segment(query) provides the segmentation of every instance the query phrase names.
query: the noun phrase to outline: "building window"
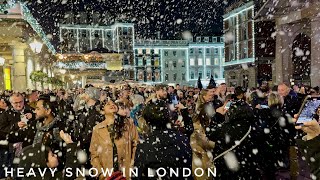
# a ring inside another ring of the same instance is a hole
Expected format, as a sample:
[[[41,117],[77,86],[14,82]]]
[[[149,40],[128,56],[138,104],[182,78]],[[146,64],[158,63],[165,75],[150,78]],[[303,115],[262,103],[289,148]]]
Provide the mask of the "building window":
[[[129,28],[125,27],[123,29],[123,35],[127,35],[128,33],[128,29]]]
[[[156,81],[160,81],[160,76],[161,78],[160,73],[160,71],[158,70],[156,71],[155,72],[155,79]]]
[[[217,37],[215,37],[211,38],[214,40],[212,42],[216,43],[217,41]]]
[[[218,54],[219,50],[218,48],[214,48],[214,54]]]
[[[168,81],[169,79],[169,74],[167,72],[165,75],[165,81]]]
[[[138,53],[139,55],[143,54],[142,49],[138,49]]]
[[[157,66],[155,67],[159,66],[159,59],[155,59],[154,62],[154,66]]]
[[[173,56],[176,56],[177,54],[177,52],[175,51],[173,51]]]
[[[138,80],[142,81],[143,79],[143,75],[144,77],[143,73],[142,69],[141,71],[140,69],[138,72]]]
[[[209,78],[211,77],[211,70],[207,70],[207,72],[206,77]]]
[[[152,81],[152,72],[148,72],[147,75],[147,79],[148,81]]]
[[[181,75],[182,78],[182,81],[185,81],[185,73],[182,73],[182,77]]]
[[[143,66],[143,58],[139,58],[138,61],[138,66]]]
[[[195,75],[194,71],[190,71],[190,79],[195,79]]]
[[[177,79],[177,73],[174,73],[173,76],[173,81],[176,81]]]
[[[185,67],[185,61],[182,61],[182,63],[181,67]]]
[[[198,50],[199,54],[202,54],[202,48],[198,48],[200,49]]]
[[[190,66],[194,66],[195,64],[195,60],[196,59],[192,58],[190,60]]]
[[[208,48],[206,48],[206,53],[209,54],[210,53],[210,49]]]
[[[158,55],[159,53],[159,49],[154,49],[154,54]]]
[[[175,61],[173,61],[173,67],[176,68],[177,64],[177,62]]]
[[[196,37],[196,42],[201,42],[201,37]]]
[[[202,71],[198,71],[198,79],[200,77],[201,80],[203,77],[203,75]]]
[[[224,42],[224,37],[221,37],[220,40],[220,42]]]
[[[206,58],[206,65],[211,65],[211,59],[210,58]]]
[[[214,59],[215,63],[213,64],[218,65],[219,65],[219,59],[217,58]]]
[[[167,56],[168,56],[168,51],[164,51],[164,55]]]
[[[151,66],[151,59],[149,58],[146,59],[146,64],[147,66]]]
[[[215,78],[218,78],[219,77],[217,73],[215,73]]]
[[[204,37],[204,42],[208,42],[207,43],[209,42],[209,37]]]
[[[169,64],[168,66],[168,62],[165,62],[165,68],[168,68]]]
[[[203,65],[203,61],[202,63],[203,60],[200,58],[198,58],[198,66],[202,66]]]
[[[193,54],[194,52],[194,50],[192,49],[190,49],[190,54]]]
[[[148,54],[149,56],[150,52],[150,49],[148,49],[150,48],[146,49],[146,54]]]

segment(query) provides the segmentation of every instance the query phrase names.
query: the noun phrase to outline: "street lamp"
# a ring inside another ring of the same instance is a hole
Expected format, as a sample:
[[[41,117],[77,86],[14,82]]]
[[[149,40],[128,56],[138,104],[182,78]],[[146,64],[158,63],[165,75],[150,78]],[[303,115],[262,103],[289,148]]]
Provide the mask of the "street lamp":
[[[33,42],[29,44],[31,48],[34,53],[39,54],[41,51],[43,45],[40,41],[39,43],[35,38]]]

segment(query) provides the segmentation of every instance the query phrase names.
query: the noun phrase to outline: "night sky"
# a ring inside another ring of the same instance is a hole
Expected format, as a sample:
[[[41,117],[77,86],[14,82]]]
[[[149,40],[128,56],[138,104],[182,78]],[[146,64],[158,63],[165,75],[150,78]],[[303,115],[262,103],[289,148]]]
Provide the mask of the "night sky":
[[[224,9],[230,1],[222,0],[28,0],[28,5],[32,13],[42,26],[47,34],[52,34],[54,44],[56,44],[58,40],[58,23],[62,21],[65,17],[66,12],[71,11],[75,13],[82,11],[88,12],[89,16],[94,12],[100,12],[102,15],[101,20],[103,21],[98,25],[104,25],[118,21],[135,23],[136,33],[141,38],[156,38],[159,31],[160,33],[161,39],[182,39],[182,31],[190,31],[194,37],[199,35],[206,36],[210,36],[214,35],[219,36],[223,34],[222,27],[223,18],[222,17]]]

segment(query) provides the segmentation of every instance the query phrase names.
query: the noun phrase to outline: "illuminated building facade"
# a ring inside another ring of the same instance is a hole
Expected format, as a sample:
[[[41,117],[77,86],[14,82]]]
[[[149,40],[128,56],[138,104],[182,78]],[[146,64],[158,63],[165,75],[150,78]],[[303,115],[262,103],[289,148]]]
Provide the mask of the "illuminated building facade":
[[[228,8],[224,16],[225,53],[224,70],[225,68],[225,78],[228,86],[232,86],[255,87],[264,81],[272,81],[272,66],[275,56],[275,38],[271,35],[274,31],[274,22],[270,21],[255,21],[254,17],[258,7],[261,5],[261,1],[251,1],[247,2],[239,1]]]
[[[319,86],[320,82],[320,48],[319,44],[320,30],[319,8],[320,4],[319,1],[296,1],[282,0],[277,3],[273,1],[267,0],[256,16],[256,20],[272,20],[277,24],[274,33],[276,40],[275,50],[276,48],[276,56],[274,64],[274,74],[273,78],[275,83],[284,82],[282,81],[289,82],[296,84],[311,85],[312,87]]]
[[[223,37],[196,37],[193,41],[181,40],[139,40],[135,42],[134,53],[135,51],[135,80],[144,83],[155,83],[178,84],[195,86],[199,76],[206,87],[212,74],[218,84],[224,82],[223,71],[224,45],[223,43],[224,39]]]

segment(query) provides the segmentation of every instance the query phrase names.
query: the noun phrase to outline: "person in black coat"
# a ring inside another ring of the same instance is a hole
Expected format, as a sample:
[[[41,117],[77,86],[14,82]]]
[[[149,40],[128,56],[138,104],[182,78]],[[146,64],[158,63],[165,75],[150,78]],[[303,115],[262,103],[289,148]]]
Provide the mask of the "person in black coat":
[[[292,118],[295,114],[297,114],[300,108],[301,104],[299,104],[299,99],[297,94],[291,89],[289,88],[291,87],[284,83],[282,83],[278,85],[278,91],[279,95],[283,97],[284,101],[283,108],[283,112],[290,114]]]
[[[257,154],[259,143],[254,141],[251,134],[254,117],[253,111],[247,103],[242,100],[237,100],[239,101],[233,102],[229,110],[226,115],[228,118],[224,123],[218,124],[212,120],[207,129],[206,134],[209,140],[216,142],[216,145],[213,151],[212,151],[214,159],[214,164],[216,168],[217,175],[216,179],[260,179],[261,177],[259,170],[257,167],[257,162],[260,154]],[[221,118],[221,110],[217,109],[216,117],[218,113]]]
[[[135,159],[134,166],[138,168],[138,176],[131,179],[155,179],[159,178],[156,173],[154,177],[148,177],[148,171],[156,170],[159,168],[165,168],[167,173],[165,177],[161,177],[161,179],[184,179],[182,172],[182,168],[187,168],[191,170],[192,166],[192,152],[189,138],[185,135],[175,129],[171,128],[172,126],[169,116],[169,110],[166,106],[162,106],[156,103],[149,103],[145,108],[143,112],[143,117],[146,121],[149,126],[150,131],[144,141],[137,146],[136,154]],[[178,178],[174,175],[170,177],[170,168],[176,169],[177,168],[179,169],[179,173]],[[191,174],[190,177],[185,177],[188,179],[192,179]]]
[[[10,96],[9,100],[11,104],[11,107],[5,111],[4,110],[0,116],[0,141],[4,142],[0,144],[0,163],[1,167],[9,167],[9,169],[12,165],[15,154],[20,152],[22,148],[32,143],[25,141],[19,141],[24,143],[22,143],[14,144],[8,141],[8,136],[10,133],[19,129],[18,122],[22,121],[20,120],[26,121],[30,121],[30,122],[34,120],[34,116],[31,110],[28,106],[25,106],[24,99],[24,98],[21,94],[17,93],[15,93]],[[0,168],[0,179],[4,176],[3,172],[3,168]]]
[[[294,128],[294,124],[289,121],[289,117],[283,112],[282,113],[281,109],[283,105],[283,101],[279,94],[274,92],[269,95],[268,100],[268,104],[269,108],[257,109],[259,108],[254,108],[255,116],[255,123],[254,128],[252,132],[252,137],[256,139],[256,142],[261,142],[258,150],[260,157],[261,162],[259,162],[259,166],[263,172],[265,178],[270,179],[276,179],[276,172],[282,172],[282,174],[287,173],[289,176],[289,149],[294,140],[296,130]]]
[[[30,179],[34,180],[41,179],[50,180],[50,179],[54,180],[58,180],[75,179],[76,175],[76,168],[78,168],[77,151],[78,153],[77,145],[72,140],[70,135],[60,131],[60,136],[64,141],[66,148],[65,155],[66,159],[62,168],[59,167],[61,161],[59,160],[57,155],[53,153],[53,152],[49,146],[46,146],[40,143],[28,146],[29,147],[24,148],[20,159],[19,168],[23,168],[24,174],[23,179]],[[35,174],[27,176],[27,173],[31,170],[29,169],[34,169]],[[51,171],[47,168],[52,168],[57,170],[52,177]],[[43,172],[46,169],[44,176],[40,174],[39,169]],[[67,168],[70,168],[67,172]]]

